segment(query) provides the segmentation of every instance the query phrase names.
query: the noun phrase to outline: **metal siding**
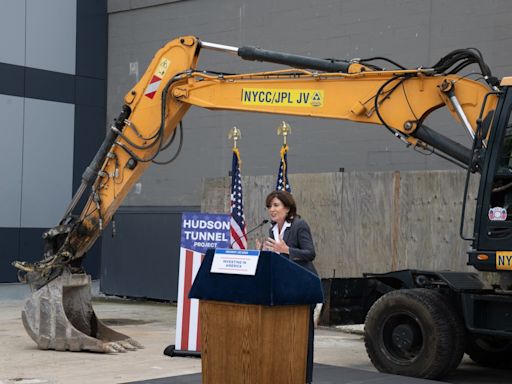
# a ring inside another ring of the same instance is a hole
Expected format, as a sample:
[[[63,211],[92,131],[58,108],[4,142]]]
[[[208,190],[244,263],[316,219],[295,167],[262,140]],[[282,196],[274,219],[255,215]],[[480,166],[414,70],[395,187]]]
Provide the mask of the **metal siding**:
[[[91,78],[106,79],[106,63],[107,41],[107,1],[103,0],[77,0],[76,51],[76,75]],[[105,85],[103,85],[102,93],[105,93]],[[100,99],[103,104],[104,106],[104,100]]]
[[[43,242],[42,235],[46,228],[20,228],[19,235],[19,256],[18,260],[23,260],[32,263],[41,260],[43,255]],[[16,272],[16,269],[12,267],[11,270],[13,277]],[[16,281],[15,277],[12,281]]]
[[[20,228],[0,228],[0,248],[2,251],[2,257],[0,257],[0,283],[11,282],[17,281],[16,273],[16,269],[11,266],[10,263],[15,260],[19,259]]]
[[[17,271],[11,264],[12,261],[17,260],[31,262],[39,261],[43,255],[43,245],[42,234],[45,229],[41,228],[0,228],[0,249],[2,249],[2,257],[0,257],[0,282],[18,282]]]
[[[81,177],[85,169],[89,164],[100,145],[105,134],[106,88],[107,26],[106,0],[77,0],[76,31],[76,65],[75,88],[75,107],[73,147],[72,161],[73,167],[72,192],[76,191],[81,181]],[[100,237],[88,252],[83,264],[87,273],[91,274],[93,278],[99,278],[101,259],[101,250],[102,238]],[[87,197],[83,196],[82,201]],[[79,203],[79,207],[84,206]]]
[[[108,226],[104,233],[102,243],[101,286],[101,291],[107,294],[122,296],[141,297],[175,301],[177,297],[179,255],[181,236],[181,212],[185,207],[123,207],[115,215],[116,235],[112,238],[112,223]],[[188,207],[186,211],[197,211],[199,207]]]
[[[23,116],[24,102],[22,98],[4,95],[0,95],[0,130],[2,133],[2,138],[0,141],[0,152],[4,158],[0,165],[0,195],[2,199],[2,204],[0,204],[0,227],[18,227],[20,224],[20,214],[21,206],[22,174],[23,126]]]
[[[185,0],[133,0],[129,1],[123,0],[108,0],[108,13],[114,12],[118,12],[140,8],[144,8],[150,6],[152,6],[181,1]]]
[[[25,99],[25,111],[23,165],[23,184],[21,214],[21,227],[38,227],[45,228],[54,226],[59,222],[64,211],[71,198],[72,177],[73,141],[74,109],[73,105],[40,100]]]
[[[0,47],[3,47],[0,51],[0,62],[24,66],[25,62],[25,19],[26,5],[25,1],[15,0],[4,0],[1,5],[2,9],[0,13]]]
[[[100,237],[86,254],[85,258],[82,260],[82,264],[87,274],[91,275],[91,279],[99,279],[100,277],[101,258],[102,238]]]
[[[0,170],[2,179],[10,181],[1,185],[0,190],[4,203],[0,209],[0,242],[8,254],[0,267],[2,281],[16,281],[15,271],[8,264],[14,259],[32,261],[42,258],[41,232],[56,224],[71,198],[73,173],[78,174],[78,179],[96,151],[105,133],[106,52],[107,26],[106,2],[102,0],[51,0],[42,2],[35,0],[3,1],[0,17],[0,45],[4,47],[0,53],[0,111],[4,136],[0,148],[8,160]],[[101,240],[90,251],[85,263],[87,269],[94,277],[98,277]],[[76,119],[73,104],[77,105]]]
[[[62,73],[30,68],[25,68],[25,92],[24,96],[28,98],[48,100],[66,103],[75,103],[75,76]]]
[[[15,65],[0,63],[0,94],[24,97],[25,72],[25,68]]]
[[[75,123],[73,161],[73,193],[79,187],[83,173],[94,157],[102,142],[105,135],[105,108],[92,106],[75,105]]]
[[[76,0],[26,0],[26,60],[25,65],[29,67],[71,74],[75,74],[76,56],[76,17],[77,9]]]
[[[105,95],[106,83],[105,79],[88,78],[80,76],[75,77],[76,85],[76,99],[75,103],[78,105],[87,106],[91,106],[100,107],[104,109],[106,104]]]

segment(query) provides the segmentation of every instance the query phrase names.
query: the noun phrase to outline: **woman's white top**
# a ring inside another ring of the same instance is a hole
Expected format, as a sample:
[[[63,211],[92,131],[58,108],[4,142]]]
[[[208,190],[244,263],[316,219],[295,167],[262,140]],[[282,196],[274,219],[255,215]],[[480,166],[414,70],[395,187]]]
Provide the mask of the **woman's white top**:
[[[277,243],[281,242],[280,241],[279,239],[284,237],[284,234],[285,230],[291,226],[291,223],[287,221],[285,221],[281,229],[281,231],[279,231],[277,222],[272,229],[274,238]]]

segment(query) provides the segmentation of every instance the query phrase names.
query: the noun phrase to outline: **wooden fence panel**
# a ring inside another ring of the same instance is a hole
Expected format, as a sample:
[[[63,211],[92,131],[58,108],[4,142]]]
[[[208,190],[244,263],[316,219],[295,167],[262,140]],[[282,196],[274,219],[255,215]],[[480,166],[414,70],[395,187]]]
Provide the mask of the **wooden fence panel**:
[[[407,172],[365,172],[298,174],[289,175],[292,191],[297,203],[299,212],[311,227],[317,252],[315,263],[321,277],[356,277],[365,272],[384,272],[408,268],[434,270],[473,270],[466,266],[466,251],[469,244],[460,238],[459,231],[465,171],[411,171]],[[275,186],[275,176],[242,176],[244,195],[244,207],[248,230],[252,229],[267,217],[264,199]],[[202,211],[229,213],[230,177],[203,179]],[[468,212],[466,216],[466,234],[471,234],[478,180],[472,180],[468,200]],[[254,247],[256,238],[266,237],[269,225],[248,236],[249,246]]]

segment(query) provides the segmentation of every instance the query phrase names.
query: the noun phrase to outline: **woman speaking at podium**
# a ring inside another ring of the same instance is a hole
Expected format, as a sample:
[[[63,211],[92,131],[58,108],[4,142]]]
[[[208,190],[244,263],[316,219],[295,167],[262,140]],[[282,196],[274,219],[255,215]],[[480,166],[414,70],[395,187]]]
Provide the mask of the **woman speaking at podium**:
[[[315,249],[309,225],[297,214],[297,209],[295,201],[293,197],[289,192],[280,190],[272,191],[266,198],[266,206],[271,221],[273,225],[269,232],[269,236],[264,242],[261,248],[261,244],[257,244],[258,248],[278,253],[286,257],[315,274],[318,275],[313,263],[315,256]],[[306,383],[312,382],[313,362],[313,339],[314,335],[313,312],[315,306],[312,305],[309,326],[308,349],[306,377]]]

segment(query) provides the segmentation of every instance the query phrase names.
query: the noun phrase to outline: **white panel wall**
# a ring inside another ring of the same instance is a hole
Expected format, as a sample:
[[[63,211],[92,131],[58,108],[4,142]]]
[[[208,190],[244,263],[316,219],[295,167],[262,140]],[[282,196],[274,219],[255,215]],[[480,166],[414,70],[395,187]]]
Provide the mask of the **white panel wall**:
[[[22,161],[23,135],[23,98],[4,95],[0,95],[0,131],[1,135],[0,144],[0,152],[2,156],[0,163],[0,227],[20,227]]]
[[[27,13],[26,22],[26,66],[41,69],[71,74],[75,74],[76,54],[76,14],[77,10],[76,1],[64,0],[26,0]]]
[[[22,190],[21,227],[49,227],[57,224],[71,199],[72,191],[74,123],[74,105],[55,102],[31,99],[25,99],[24,137]]]
[[[23,66],[25,61],[25,1],[15,0],[0,0],[0,62]]]

